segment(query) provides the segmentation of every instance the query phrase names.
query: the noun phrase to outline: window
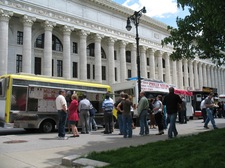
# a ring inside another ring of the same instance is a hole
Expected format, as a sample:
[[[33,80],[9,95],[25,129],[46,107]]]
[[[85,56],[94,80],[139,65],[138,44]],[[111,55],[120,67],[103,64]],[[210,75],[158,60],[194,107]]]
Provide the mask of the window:
[[[132,70],[128,69],[128,78],[131,78],[132,76],[131,71]]]
[[[44,48],[44,34],[42,34],[38,36],[35,43],[35,47],[40,48]]]
[[[63,51],[62,43],[61,42],[57,37],[53,35],[52,38],[52,50],[59,51]]]
[[[16,58],[16,73],[22,72],[22,55],[17,55]]]
[[[76,42],[73,42],[73,53],[78,53],[78,46]]]
[[[17,31],[17,44],[22,45],[23,45],[23,32],[19,31]]]
[[[114,60],[117,60],[117,53],[115,49],[114,52]]]
[[[93,57],[95,57],[95,45],[96,44],[92,43],[88,45],[87,48],[87,55]],[[102,58],[106,59],[106,54],[103,48],[101,48],[101,58]]]
[[[150,78],[150,72],[147,72],[147,77]]]
[[[151,65],[149,63],[149,58],[147,58],[146,62],[147,60],[147,66]]]
[[[63,61],[61,60],[57,60],[57,77],[62,77],[63,75]]]
[[[35,67],[34,71],[36,71],[33,73],[38,74],[40,75],[41,73],[41,58],[37,57],[35,57]]]
[[[59,51],[63,51],[63,47],[61,41],[54,35],[52,35],[52,50]],[[44,48],[44,38],[45,36],[46,35],[42,34],[38,36],[35,43],[35,47],[40,48]]]
[[[90,56],[94,57],[95,56],[94,51],[95,45],[96,44],[92,43],[88,45],[87,48],[87,52],[88,56]]]
[[[95,65],[93,65],[93,79],[95,79]]]
[[[78,63],[77,62],[73,62],[73,78],[78,78]]]
[[[127,63],[131,63],[131,51],[126,51],[126,61]]]
[[[91,70],[90,72],[90,64],[87,64],[87,79],[90,79],[91,75],[90,74]]]
[[[54,76],[54,60],[52,58],[52,76]]]
[[[162,59],[163,68],[165,68],[165,59]]]
[[[102,66],[102,80],[106,80],[106,67],[104,66]]]
[[[117,81],[117,68],[115,68],[115,81]]]

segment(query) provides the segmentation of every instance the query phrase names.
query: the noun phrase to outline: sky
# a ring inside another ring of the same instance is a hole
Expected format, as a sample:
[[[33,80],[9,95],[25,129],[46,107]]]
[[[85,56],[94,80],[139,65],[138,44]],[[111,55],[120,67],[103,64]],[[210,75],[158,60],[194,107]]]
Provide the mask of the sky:
[[[136,11],[138,11],[144,7],[145,6],[147,12],[148,13],[144,14],[150,17],[173,27],[177,27],[176,20],[177,17],[184,18],[187,14],[188,16],[188,10],[183,11],[181,8],[177,8],[177,1],[175,0],[111,0],[117,3],[132,9]]]

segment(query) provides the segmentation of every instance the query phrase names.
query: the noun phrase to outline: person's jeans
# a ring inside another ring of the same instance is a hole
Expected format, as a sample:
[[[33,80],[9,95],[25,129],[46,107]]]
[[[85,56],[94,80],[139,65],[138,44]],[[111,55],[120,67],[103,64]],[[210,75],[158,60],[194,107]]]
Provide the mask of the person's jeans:
[[[213,114],[213,110],[209,109],[211,108],[206,108],[207,117],[204,125],[206,127],[207,127],[210,120],[214,128],[216,128],[215,120],[214,119]]]
[[[58,127],[58,137],[65,137],[65,129],[67,118],[67,113],[66,113],[62,110],[58,110],[58,116],[59,120]]]
[[[94,130],[92,129],[97,130],[97,126],[96,122],[94,118],[94,116],[90,116],[89,121],[89,131],[90,131]]]
[[[205,122],[207,118],[206,109],[207,108],[203,108],[202,111],[203,121]]]
[[[144,135],[144,134],[148,135],[149,133],[149,129],[147,121],[148,111],[149,110],[143,110],[140,115],[139,118],[140,116],[140,135]]]
[[[177,113],[171,113],[173,114],[168,114],[169,119],[170,121],[170,125],[168,131],[168,137],[171,138],[172,138],[174,134],[174,137],[176,137],[178,133],[176,127],[176,123]]]
[[[122,114],[118,114],[117,118],[118,116],[118,122],[119,126],[120,134],[123,134],[123,125]]]
[[[132,137],[132,116],[130,115],[124,115],[122,116],[123,122],[123,135],[125,139],[128,135],[128,137]]]

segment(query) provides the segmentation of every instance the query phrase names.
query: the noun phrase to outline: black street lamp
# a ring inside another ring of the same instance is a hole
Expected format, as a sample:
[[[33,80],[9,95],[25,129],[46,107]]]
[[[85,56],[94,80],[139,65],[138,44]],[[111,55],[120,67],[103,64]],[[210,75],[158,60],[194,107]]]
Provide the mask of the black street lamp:
[[[129,16],[127,19],[127,24],[126,28],[129,32],[132,28],[131,24],[131,20],[134,24],[136,29],[136,39],[137,55],[137,62],[138,78],[138,95],[141,91],[141,82],[140,67],[140,62],[139,47],[139,40],[138,27],[140,18],[142,15],[142,13],[146,13],[146,10],[144,6],[141,10],[137,11],[135,11],[133,15]]]

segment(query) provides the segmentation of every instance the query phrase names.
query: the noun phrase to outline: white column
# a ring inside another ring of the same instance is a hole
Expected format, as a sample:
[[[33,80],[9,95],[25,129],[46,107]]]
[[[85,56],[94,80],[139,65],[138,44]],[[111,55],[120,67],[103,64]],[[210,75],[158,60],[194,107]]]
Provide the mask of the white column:
[[[216,87],[218,91],[219,88],[218,87],[218,69],[215,65],[214,71],[215,81],[215,89]]]
[[[157,55],[158,69],[157,67],[158,71],[158,79],[162,81],[163,81],[163,70],[162,59],[162,55],[161,51],[157,51]]]
[[[108,66],[107,64],[108,68],[108,81],[110,85],[115,83],[115,72],[114,67],[115,69],[114,54],[114,47],[115,39],[114,39],[110,37],[108,39]]]
[[[177,83],[178,74],[177,73],[177,61],[172,61],[172,84],[173,84],[177,87],[178,86]]]
[[[221,79],[221,68],[218,68],[218,93],[221,93],[222,87],[222,83],[223,81]]]
[[[164,55],[165,61],[165,82],[169,84],[171,84],[171,80],[170,65],[170,58],[168,54],[169,53],[165,53]]]
[[[43,74],[47,76],[52,76],[52,33],[53,27],[57,24],[49,21],[45,21],[43,25],[45,29],[44,47],[44,51],[43,68]]]
[[[79,67],[80,73],[79,71],[80,76],[80,80],[82,80],[86,81],[87,79],[87,49],[86,51],[87,45],[87,41],[86,43],[87,35],[90,33],[84,30],[81,30],[79,31],[78,32],[80,38],[79,51]]]
[[[133,44],[129,45],[131,46],[131,64],[132,68],[131,66],[132,77],[137,77],[137,49],[136,51],[137,47],[136,49],[136,44],[131,43]]]
[[[150,62],[150,78],[152,79],[156,79],[155,76],[155,61],[154,52],[156,52],[152,49],[149,50],[149,54],[150,60],[149,58]]]
[[[178,63],[178,87],[179,89],[183,89],[183,73],[182,64],[182,60],[179,60]]]
[[[97,34],[94,36],[95,40],[95,78],[96,82],[102,83],[102,66],[101,51],[101,40],[103,36],[99,35],[101,34]]]
[[[216,86],[215,85],[215,81],[214,70],[214,66],[212,64],[211,69],[211,73],[210,71],[212,79],[211,82],[212,80],[212,87],[215,88]]]
[[[72,27],[64,25],[63,30],[63,77],[69,79],[71,78],[71,42],[70,44],[71,40],[70,38],[71,32],[73,29]]]
[[[222,73],[221,71],[222,75],[221,73],[222,78],[221,76],[222,80],[222,86],[221,94],[224,94],[225,92],[225,83],[223,81],[225,81],[225,69],[222,69]]]
[[[206,67],[207,73],[206,80],[207,78],[207,86],[212,87],[212,80],[210,68],[210,67],[209,63]]]
[[[189,71],[190,81],[190,85],[192,91],[194,88],[194,80],[193,67],[193,61],[190,60],[189,63]]]
[[[0,10],[0,75],[2,75],[7,74],[8,70],[8,36],[9,24],[9,20],[13,13],[8,11],[2,10]]]
[[[142,46],[140,48],[140,63],[141,77],[143,78],[147,78],[147,65],[146,60],[147,62],[146,57],[146,47]]]
[[[32,65],[32,49],[32,26],[36,19],[35,17],[29,17],[31,16],[24,15],[23,19],[22,20],[24,26],[23,31],[23,48],[22,65],[22,72],[29,73],[31,73]]]
[[[207,86],[208,87],[209,86],[207,82],[208,81],[207,78],[207,74],[206,65],[207,64],[203,63],[203,86]]]
[[[187,59],[185,59],[183,60],[184,70],[184,88],[186,91],[189,86],[189,82],[188,69],[188,63]]]
[[[202,89],[203,85],[203,75],[202,68],[202,64],[200,61],[198,65],[199,71],[199,88]]]
[[[194,64],[194,80],[195,86],[194,84],[195,89],[200,89],[199,85],[199,81],[198,70],[198,66],[197,65],[198,63],[195,59]]]
[[[126,43],[124,41],[120,41],[119,45],[120,49],[119,52],[120,52],[119,56],[120,54],[120,82],[124,82],[127,78],[127,73],[126,62],[126,58],[125,51]]]

